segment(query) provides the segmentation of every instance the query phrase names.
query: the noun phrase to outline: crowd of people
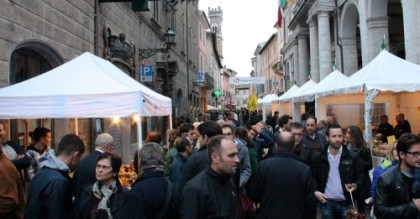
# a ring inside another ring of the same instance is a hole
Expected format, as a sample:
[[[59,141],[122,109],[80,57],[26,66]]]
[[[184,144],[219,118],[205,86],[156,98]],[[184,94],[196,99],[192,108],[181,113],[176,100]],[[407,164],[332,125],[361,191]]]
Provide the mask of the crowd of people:
[[[149,219],[178,218],[186,219],[219,218],[366,218],[373,199],[374,213],[377,218],[418,218],[420,213],[420,137],[411,133],[411,126],[402,113],[396,116],[397,126],[390,125],[386,115],[382,116],[377,132],[385,143],[394,134],[397,140],[393,142],[387,157],[375,168],[373,164],[371,151],[358,126],[341,127],[331,115],[320,121],[312,115],[307,115],[298,123],[289,115],[280,115],[277,111],[264,122],[261,113],[242,111],[237,113],[229,111],[207,119],[202,113],[193,123],[184,117],[177,120],[176,128],[168,129],[164,135],[156,131],[150,132],[141,148],[133,154],[134,168],[139,177],[127,188],[121,185],[118,175],[123,162],[113,151],[114,139],[108,132],[96,135],[94,151],[82,158],[85,150],[84,142],[75,134],[65,135],[54,150],[50,149],[51,133],[49,129],[38,127],[33,132],[33,144],[25,151],[18,145],[6,140],[6,125],[0,122],[0,202],[0,218],[66,218],[89,219],[112,218],[145,218]],[[368,172],[374,169],[372,181]]]

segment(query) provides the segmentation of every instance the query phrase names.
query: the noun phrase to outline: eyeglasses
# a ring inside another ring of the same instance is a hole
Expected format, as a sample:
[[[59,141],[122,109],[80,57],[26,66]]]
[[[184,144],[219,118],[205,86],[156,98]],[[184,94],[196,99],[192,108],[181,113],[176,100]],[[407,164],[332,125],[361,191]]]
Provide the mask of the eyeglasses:
[[[420,152],[419,151],[415,152],[406,151],[406,153],[410,154],[414,157],[420,157]]]

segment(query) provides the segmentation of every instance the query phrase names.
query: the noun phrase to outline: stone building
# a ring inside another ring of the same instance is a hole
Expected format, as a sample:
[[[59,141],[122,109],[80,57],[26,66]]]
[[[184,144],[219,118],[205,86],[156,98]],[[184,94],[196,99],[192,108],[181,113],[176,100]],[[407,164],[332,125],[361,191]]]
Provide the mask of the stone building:
[[[296,83],[301,86],[309,77],[318,82],[327,76],[333,70],[333,66],[345,74],[349,76],[367,64],[381,51],[381,45],[385,45],[390,52],[402,58],[420,65],[420,33],[414,30],[420,26],[420,2],[407,0],[300,0],[290,1],[282,0],[285,44],[281,52],[289,85]]]
[[[18,0],[16,1],[0,1],[0,87],[11,85],[28,79],[43,73],[68,61],[87,51],[109,60],[129,75],[157,92],[173,99],[173,118],[183,115],[192,115],[193,109],[199,106],[198,88],[193,86],[199,66],[198,37],[198,2],[173,0],[163,1],[136,1],[144,4],[136,5],[129,2],[118,2],[87,0],[64,1],[48,0],[32,1]],[[111,119],[80,119],[75,123],[73,119],[45,119],[35,120],[10,120],[10,139],[17,141],[18,133],[23,133],[27,140],[29,133],[37,126],[44,126],[52,130],[53,142],[57,143],[62,136],[70,132],[75,132],[77,123],[79,132],[85,140],[90,150],[97,132],[108,131],[115,137],[115,151],[123,156],[124,163],[132,159],[132,144],[138,142],[136,126],[131,118],[122,118],[118,123]],[[168,126],[168,117],[156,118],[142,118],[144,130],[143,137],[152,129],[164,132]],[[151,65],[154,72],[152,81],[141,81],[140,72],[141,65]],[[163,52],[166,31],[169,27],[175,32],[175,43],[167,51]],[[143,49],[157,49],[156,54],[146,57],[145,53]],[[132,7],[138,7],[135,12]]]
[[[199,111],[203,113],[207,112],[207,105],[217,106],[216,99],[212,94],[214,90],[220,88],[220,70],[222,67],[220,56],[218,49],[217,37],[215,32],[210,29],[210,24],[204,11],[199,11],[200,14],[199,19],[199,49],[200,53],[199,58],[199,72],[197,72],[197,81],[193,83],[199,87],[199,91],[200,103]]]

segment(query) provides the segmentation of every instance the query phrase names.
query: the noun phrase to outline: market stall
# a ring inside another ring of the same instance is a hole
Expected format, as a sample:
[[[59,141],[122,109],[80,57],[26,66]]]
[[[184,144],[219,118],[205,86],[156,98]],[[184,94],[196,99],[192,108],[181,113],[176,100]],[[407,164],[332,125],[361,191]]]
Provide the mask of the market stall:
[[[297,90],[300,88],[296,85],[294,85],[282,95],[275,100],[276,101],[279,103],[279,107],[278,112],[279,110],[280,115],[292,115],[292,104],[290,100],[290,96]]]
[[[346,112],[340,114],[351,119],[361,119],[363,126],[366,142],[372,142],[372,125],[372,117],[379,107],[385,112],[390,115],[390,121],[392,124],[393,115],[400,112],[404,113],[406,117],[411,123],[413,133],[420,133],[420,124],[418,121],[420,118],[420,100],[419,96],[420,86],[420,66],[397,57],[385,50],[383,50],[379,55],[368,64],[350,77],[345,83],[333,85],[328,89],[317,92],[318,98],[319,113],[324,116],[331,107],[327,107],[333,103],[342,104],[347,104],[349,107]],[[351,103],[358,104],[357,109],[351,108]],[[358,113],[363,109],[362,116]],[[339,111],[333,112],[337,115]],[[349,112],[354,114],[348,114]]]
[[[25,118],[23,119],[38,118],[105,118],[139,116],[164,116],[171,115],[172,111],[172,104],[171,99],[155,92],[136,81],[111,63],[88,52],[86,52],[70,61],[58,67],[40,75],[22,82],[0,89],[0,118],[10,119]],[[138,139],[142,139],[142,131],[141,122],[138,122]]]

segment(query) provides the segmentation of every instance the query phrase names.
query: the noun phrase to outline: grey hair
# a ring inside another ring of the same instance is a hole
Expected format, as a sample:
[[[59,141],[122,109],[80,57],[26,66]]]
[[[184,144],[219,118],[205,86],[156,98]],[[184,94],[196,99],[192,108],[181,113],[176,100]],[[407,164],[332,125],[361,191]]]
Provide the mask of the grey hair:
[[[162,146],[158,144],[153,142],[149,142],[149,143],[144,144],[139,153],[139,156],[141,164],[145,167],[155,166],[162,165],[164,164],[163,159],[164,161],[164,151]]]
[[[102,133],[98,135],[95,140],[95,147],[102,146],[106,146],[114,142],[114,140],[112,136],[110,134],[106,133]]]

